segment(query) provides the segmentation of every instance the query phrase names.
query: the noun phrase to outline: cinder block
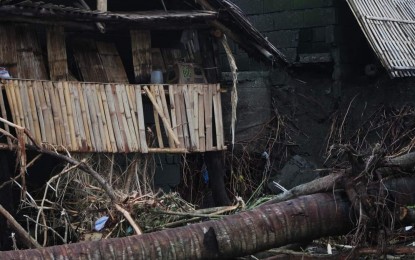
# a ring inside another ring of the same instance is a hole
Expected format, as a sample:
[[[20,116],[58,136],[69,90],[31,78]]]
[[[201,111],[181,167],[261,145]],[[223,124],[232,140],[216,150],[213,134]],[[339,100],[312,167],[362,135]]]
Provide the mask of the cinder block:
[[[254,26],[254,27],[260,31],[272,31],[274,28],[274,14],[263,14],[259,15],[255,15],[249,16],[249,19]]]
[[[313,33],[312,40],[313,42],[317,42],[326,41],[326,27],[314,27],[316,28],[312,28]]]
[[[280,31],[274,31],[266,34],[266,36],[270,42],[274,44],[277,48],[294,48],[298,47],[299,31],[297,30],[282,30]]]
[[[284,11],[291,10],[291,1],[293,0],[264,0],[263,7],[264,5],[264,12],[266,13]]]
[[[316,8],[318,9],[314,9],[304,10],[304,27],[312,27],[325,26],[329,25],[336,24],[336,18],[335,9],[333,8]]]
[[[289,29],[302,28],[307,26],[304,26],[304,21],[305,17],[304,16],[304,11],[286,11],[288,12],[284,12],[276,13],[274,15],[274,29],[278,30]]]
[[[263,0],[232,0],[232,2],[236,4],[245,14],[262,14],[263,12]]]

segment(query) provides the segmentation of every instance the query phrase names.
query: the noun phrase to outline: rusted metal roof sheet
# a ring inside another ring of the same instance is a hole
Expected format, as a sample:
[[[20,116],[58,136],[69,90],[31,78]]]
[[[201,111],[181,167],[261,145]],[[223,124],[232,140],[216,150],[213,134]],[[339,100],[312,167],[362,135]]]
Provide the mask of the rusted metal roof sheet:
[[[371,46],[383,65],[387,70],[391,77],[404,77],[415,76],[415,1],[411,0],[347,0],[350,7]]]

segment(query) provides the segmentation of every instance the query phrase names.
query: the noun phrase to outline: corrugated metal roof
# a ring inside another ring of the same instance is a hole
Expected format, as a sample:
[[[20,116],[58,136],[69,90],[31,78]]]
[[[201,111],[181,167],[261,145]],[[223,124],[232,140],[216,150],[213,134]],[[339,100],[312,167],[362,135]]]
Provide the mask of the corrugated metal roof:
[[[383,65],[392,77],[402,77],[415,76],[415,0],[347,0],[349,5],[363,30],[368,41]]]

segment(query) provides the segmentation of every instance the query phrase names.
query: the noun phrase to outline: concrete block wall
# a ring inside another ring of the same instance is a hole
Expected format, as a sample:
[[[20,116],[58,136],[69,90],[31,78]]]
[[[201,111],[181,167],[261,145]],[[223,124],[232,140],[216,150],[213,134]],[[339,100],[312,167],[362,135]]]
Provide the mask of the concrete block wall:
[[[278,48],[283,51],[289,60],[293,62],[298,61],[298,55],[307,53],[311,54],[316,53],[330,53],[335,37],[335,28],[338,23],[336,5],[337,0],[231,0],[241,8],[255,27],[259,30]],[[259,70],[265,68],[257,62],[252,60],[241,50],[233,46],[235,57],[240,71],[249,70]],[[228,71],[229,67],[226,63],[226,56],[222,68],[224,71]]]

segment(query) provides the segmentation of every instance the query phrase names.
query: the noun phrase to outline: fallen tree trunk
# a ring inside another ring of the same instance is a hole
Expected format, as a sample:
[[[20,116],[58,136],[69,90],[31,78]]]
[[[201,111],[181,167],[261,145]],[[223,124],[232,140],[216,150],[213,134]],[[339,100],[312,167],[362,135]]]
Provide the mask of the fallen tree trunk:
[[[178,228],[141,235],[128,237],[50,247],[37,250],[8,251],[0,253],[0,259],[57,259],[63,256],[69,256],[73,259],[195,259],[217,258],[221,259],[246,255],[302,240],[311,240],[319,237],[343,234],[351,230],[353,226],[350,217],[350,204],[344,195],[327,193],[310,195],[289,201],[271,205],[267,205],[256,209],[229,216],[217,221],[210,221]]]
[[[90,242],[72,244],[45,248],[16,251],[0,252],[0,259],[58,259],[64,256],[68,256],[73,259],[119,259],[123,258],[132,259],[219,259],[243,256],[300,241],[307,241],[322,237],[346,234],[355,227],[352,217],[351,204],[344,192],[330,192],[304,196],[284,202],[262,206],[253,210],[229,216],[217,221],[209,221],[178,228],[141,235]],[[413,205],[415,201],[415,192],[412,187],[415,186],[415,177],[407,177],[406,178],[392,179],[384,182],[371,185],[370,189],[378,194],[388,191],[388,201],[395,201],[391,207],[391,211],[402,205]]]

